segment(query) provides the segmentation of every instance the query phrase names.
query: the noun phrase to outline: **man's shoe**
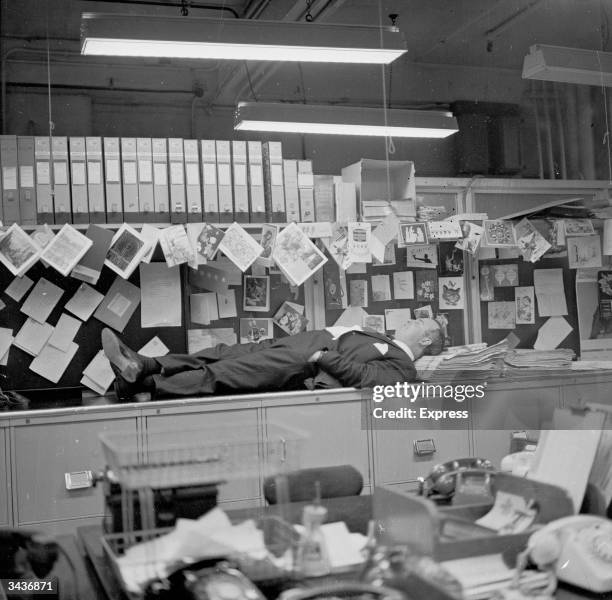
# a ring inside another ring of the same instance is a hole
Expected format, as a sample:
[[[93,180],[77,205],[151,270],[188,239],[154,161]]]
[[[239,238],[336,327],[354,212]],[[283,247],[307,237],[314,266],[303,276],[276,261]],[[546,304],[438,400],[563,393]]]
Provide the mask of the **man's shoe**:
[[[138,354],[127,346],[108,328],[104,328],[101,333],[102,347],[105,355],[113,367],[113,371],[124,380],[129,383],[133,383],[139,380],[144,374],[144,362]]]

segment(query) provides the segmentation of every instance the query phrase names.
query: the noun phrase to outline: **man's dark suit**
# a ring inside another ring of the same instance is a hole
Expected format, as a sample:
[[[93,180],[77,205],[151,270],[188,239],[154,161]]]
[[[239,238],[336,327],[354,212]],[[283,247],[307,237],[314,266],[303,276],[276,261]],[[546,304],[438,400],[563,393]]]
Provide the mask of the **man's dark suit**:
[[[392,385],[397,382],[412,381],[416,378],[416,371],[410,357],[389,337],[370,330],[361,332],[351,331],[334,340],[329,332],[322,330],[307,332],[274,340],[265,340],[258,344],[221,345],[200,351],[192,355],[170,355],[156,359],[163,369],[162,374],[153,376],[156,390],[156,397],[206,395],[236,391],[262,391],[280,389],[304,389],[306,380],[313,377],[315,385],[323,378],[317,377],[318,369],[342,386],[353,387],[372,387],[376,385]],[[327,350],[317,364],[307,362],[308,358],[318,350]]]

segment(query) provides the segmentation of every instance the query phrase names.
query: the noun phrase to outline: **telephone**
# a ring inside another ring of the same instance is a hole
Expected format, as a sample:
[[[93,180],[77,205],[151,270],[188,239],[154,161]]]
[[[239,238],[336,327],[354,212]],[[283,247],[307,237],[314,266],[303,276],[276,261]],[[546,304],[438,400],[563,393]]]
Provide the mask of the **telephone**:
[[[545,557],[559,554],[555,564],[555,571],[559,580],[572,584],[587,590],[600,593],[612,591],[612,521],[601,517],[589,515],[577,515],[559,519],[550,523],[533,534],[528,541],[528,549],[531,559],[537,563],[546,562]],[[559,547],[553,548],[555,540]]]
[[[461,458],[442,463],[434,466],[432,470],[425,480],[424,485],[426,495],[439,494],[448,498],[452,497],[456,490],[457,477],[458,473],[462,473],[466,476],[468,471],[472,477],[480,475],[483,479],[485,475],[495,471],[495,469],[489,460],[481,458]]]

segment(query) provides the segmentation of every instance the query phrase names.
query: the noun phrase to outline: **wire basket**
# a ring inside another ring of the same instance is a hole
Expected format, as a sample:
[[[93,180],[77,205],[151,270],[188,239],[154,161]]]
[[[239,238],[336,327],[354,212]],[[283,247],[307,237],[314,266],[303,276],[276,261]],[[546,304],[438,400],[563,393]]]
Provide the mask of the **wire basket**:
[[[266,427],[265,438],[261,437],[257,429],[252,426],[226,426],[183,431],[148,432],[144,441],[129,433],[101,433],[100,437],[107,464],[117,482],[127,489],[162,488],[219,483],[233,480],[256,477],[264,477],[300,468],[302,447],[306,437],[304,433],[279,425],[271,424]]]
[[[179,568],[187,567],[195,561],[201,560],[196,556],[191,558],[187,557],[181,562],[172,562],[165,560],[166,538],[157,540],[173,532],[171,528],[158,529],[116,534],[109,534],[102,537],[102,547],[112,567],[115,577],[130,600],[139,600],[143,598],[147,586],[153,582],[163,582],[167,580],[170,573]],[[243,552],[231,551],[222,552],[216,557],[205,556],[206,560],[214,562],[228,560],[235,564],[248,578],[255,582],[268,582],[286,578],[294,573],[294,560],[298,539],[291,525],[275,517],[265,517],[258,522],[258,527],[263,532],[267,555],[262,557],[260,547],[252,555],[248,550]],[[141,543],[137,553],[130,549]]]

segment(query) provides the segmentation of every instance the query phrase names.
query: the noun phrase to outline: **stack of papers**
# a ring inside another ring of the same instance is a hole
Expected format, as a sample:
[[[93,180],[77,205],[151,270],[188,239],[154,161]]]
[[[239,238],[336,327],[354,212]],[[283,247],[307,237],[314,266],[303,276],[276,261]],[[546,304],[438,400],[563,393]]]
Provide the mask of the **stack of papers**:
[[[462,584],[464,600],[484,600],[495,596],[498,591],[509,589],[516,570],[506,566],[501,554],[496,554],[446,561],[440,563]],[[535,591],[543,588],[547,585],[549,575],[543,572],[527,570],[520,577],[520,587],[524,590]]]
[[[417,360],[415,364],[419,375],[424,380],[438,379],[439,380],[450,379],[450,376],[462,372],[467,372],[471,378],[476,377],[486,377],[496,370],[498,360],[504,357],[511,345],[507,338],[491,346],[481,343],[462,346],[452,347],[438,356],[425,356]]]
[[[538,350],[525,349],[516,349],[507,353],[504,359],[507,365],[518,368],[547,369],[565,369],[570,368],[575,355],[574,351],[570,349]]]
[[[402,200],[388,200],[378,199],[361,201],[361,216],[363,221],[372,222],[382,221],[388,215],[392,214],[401,219],[414,218],[414,203],[412,199],[407,198]]]

